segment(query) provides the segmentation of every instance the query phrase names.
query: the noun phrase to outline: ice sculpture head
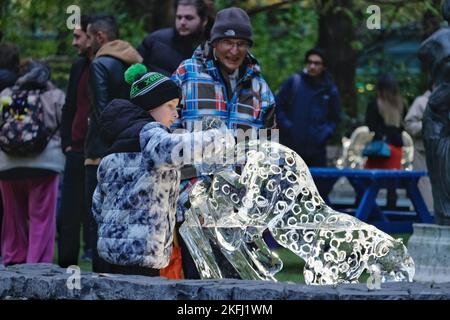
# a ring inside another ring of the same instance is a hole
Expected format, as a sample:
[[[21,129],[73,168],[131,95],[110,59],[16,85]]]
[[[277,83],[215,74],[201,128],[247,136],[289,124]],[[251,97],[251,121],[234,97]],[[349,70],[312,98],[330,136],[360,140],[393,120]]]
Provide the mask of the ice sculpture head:
[[[324,202],[320,196],[310,174],[307,166],[300,156],[287,147],[274,142],[266,142],[260,143],[256,139],[246,144],[237,144],[237,158],[241,159],[245,155],[245,165],[239,180],[246,192],[242,200],[242,205],[239,209],[239,214],[253,223],[273,224],[289,211],[297,215],[303,212],[313,219],[313,215],[318,213],[324,209]],[[303,219],[303,224],[309,221]]]

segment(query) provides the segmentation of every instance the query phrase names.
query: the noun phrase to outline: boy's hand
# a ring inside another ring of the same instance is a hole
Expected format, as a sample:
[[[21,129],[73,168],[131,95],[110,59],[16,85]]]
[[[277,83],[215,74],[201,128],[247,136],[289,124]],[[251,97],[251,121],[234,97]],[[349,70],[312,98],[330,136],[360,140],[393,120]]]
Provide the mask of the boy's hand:
[[[215,117],[207,116],[209,117],[205,117],[202,121],[202,129],[203,131],[211,129],[219,129],[225,127],[226,129],[226,125],[224,121],[219,118]]]
[[[226,150],[229,149],[234,148],[235,146],[235,138],[231,131],[231,130],[225,127],[221,127],[219,130],[223,135],[220,140]]]

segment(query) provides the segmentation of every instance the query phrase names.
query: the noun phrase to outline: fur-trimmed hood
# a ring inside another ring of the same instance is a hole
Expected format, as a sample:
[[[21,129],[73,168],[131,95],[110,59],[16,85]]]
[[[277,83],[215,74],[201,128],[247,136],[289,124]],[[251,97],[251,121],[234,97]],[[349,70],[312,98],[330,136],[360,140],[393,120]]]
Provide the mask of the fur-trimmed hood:
[[[137,63],[142,63],[143,59],[134,47],[129,43],[125,41],[121,40],[114,40],[103,45],[99,50],[96,55],[96,57],[105,56],[111,56],[121,60],[130,65]]]

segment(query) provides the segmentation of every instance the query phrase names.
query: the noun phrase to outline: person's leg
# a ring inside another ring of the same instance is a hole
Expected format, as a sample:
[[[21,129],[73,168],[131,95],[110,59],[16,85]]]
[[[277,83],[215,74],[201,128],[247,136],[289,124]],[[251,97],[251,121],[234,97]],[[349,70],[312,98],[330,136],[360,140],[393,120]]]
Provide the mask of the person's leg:
[[[54,253],[54,249],[56,228],[56,206],[59,180],[59,176],[57,173],[43,177],[28,178],[29,200],[29,241],[27,259],[27,263],[52,263]]]
[[[309,168],[310,167],[327,167],[327,160],[326,151],[321,152],[313,156],[304,157],[303,159]]]
[[[17,180],[6,180],[0,181],[0,185],[4,210],[1,238],[2,256],[2,263],[7,265],[26,262],[28,246],[28,232],[27,223],[28,201],[26,190],[26,184],[22,178]]]
[[[81,210],[81,219],[83,234],[83,253],[84,251],[83,257],[87,258],[92,259],[92,250],[91,219],[91,215],[90,208],[88,209],[86,202],[86,198],[85,193],[86,195],[85,187],[86,189],[85,176],[85,167],[82,163],[82,172],[81,174],[82,178],[80,179],[82,182],[80,193],[80,203],[82,203]]]
[[[308,167],[308,168],[315,167],[321,168],[322,167],[327,167],[327,161],[326,150],[325,150],[320,153],[316,155],[303,158]],[[329,192],[330,192],[328,184],[319,180],[318,180],[316,181],[315,182],[316,186],[322,198],[327,201]]]
[[[58,238],[58,264],[62,267],[67,267],[71,265],[77,265],[78,261],[80,242],[80,230],[81,216],[83,211],[84,197],[84,158],[82,154],[70,152],[66,155],[65,169],[61,194],[61,204],[57,220]]]

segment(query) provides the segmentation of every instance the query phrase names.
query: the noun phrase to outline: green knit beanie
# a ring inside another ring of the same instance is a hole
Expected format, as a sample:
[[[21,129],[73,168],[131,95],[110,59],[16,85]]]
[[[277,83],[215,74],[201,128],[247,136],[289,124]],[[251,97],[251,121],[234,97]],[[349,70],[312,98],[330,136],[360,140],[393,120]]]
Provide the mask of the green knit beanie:
[[[127,69],[125,73],[125,81],[131,85],[130,96],[130,101],[140,107],[147,111],[158,107],[166,102],[176,98],[180,99],[180,92],[178,87],[175,82],[160,73],[152,72],[147,72],[147,68],[141,64],[134,64]]]

